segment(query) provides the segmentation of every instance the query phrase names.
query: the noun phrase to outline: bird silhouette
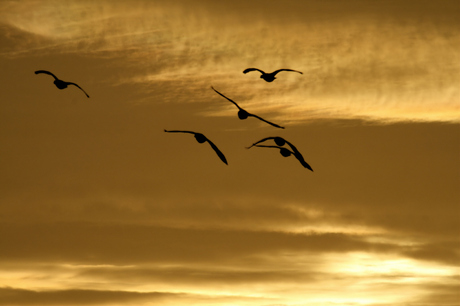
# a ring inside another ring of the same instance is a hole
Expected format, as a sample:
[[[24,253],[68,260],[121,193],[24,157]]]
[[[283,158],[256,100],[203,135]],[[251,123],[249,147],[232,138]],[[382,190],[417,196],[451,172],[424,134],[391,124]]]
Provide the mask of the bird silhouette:
[[[275,137],[267,137],[260,140],[251,145],[252,146],[247,147],[247,149],[251,148],[253,146],[270,139],[273,139],[277,146],[283,146],[286,144],[300,157],[303,159],[303,157],[297,148],[290,142],[281,137],[277,136]]]
[[[252,114],[248,112],[242,108],[234,101],[230,99],[221,93],[216,90],[211,86],[212,89],[217,93],[226,99],[231,102],[239,109],[238,114],[239,119],[243,120],[248,118],[250,116],[254,117],[275,127],[283,129],[285,128],[274,123],[268,121],[254,114]]]
[[[270,73],[266,73],[263,71],[259,69],[255,68],[248,68],[243,71],[244,75],[245,74],[252,71],[258,71],[263,74],[259,77],[265,80],[267,82],[271,82],[275,80],[276,79],[275,75],[280,72],[283,71],[287,71],[296,72],[302,74],[304,74],[301,72],[296,70],[288,69],[279,69],[275,71]]]
[[[275,137],[267,137],[260,140],[252,144],[251,146],[247,147],[247,149],[249,149],[254,146],[260,143],[270,139],[273,139],[278,146],[282,146],[287,143],[292,147],[294,146],[283,138],[278,136]]]
[[[167,129],[163,130],[168,133],[185,133],[194,134],[195,139],[201,144],[207,141],[223,162],[228,165],[227,161],[224,155],[217,147],[214,143],[210,141],[207,137],[200,133],[198,133],[191,131],[170,130],[165,130]]]
[[[290,155],[294,155],[304,167],[312,171],[313,173],[313,170],[309,164],[307,163],[306,162],[300,152],[295,149],[296,150],[291,151],[288,149],[284,147],[278,146],[271,146],[261,145],[255,144],[254,146],[258,147],[275,148],[279,149],[280,150],[280,154],[285,157],[289,157]]]
[[[59,79],[52,73],[48,71],[44,70],[35,71],[35,74],[46,74],[50,75],[55,78],[54,82],[55,86],[60,89],[64,89],[68,87],[68,85],[73,85],[77,87],[84,92],[87,97],[89,98],[89,96],[80,86],[75,83],[71,82],[67,82]]]

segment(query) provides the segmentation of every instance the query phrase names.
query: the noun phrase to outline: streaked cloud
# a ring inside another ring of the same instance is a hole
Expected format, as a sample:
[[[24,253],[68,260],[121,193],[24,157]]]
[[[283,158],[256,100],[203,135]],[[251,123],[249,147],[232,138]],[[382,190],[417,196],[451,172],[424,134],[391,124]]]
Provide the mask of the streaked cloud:
[[[164,305],[170,305],[169,300],[179,301],[184,300],[185,294],[154,292],[138,292],[116,291],[81,290],[77,289],[67,290],[50,290],[40,291],[12,288],[0,288],[0,304],[5,305],[93,305],[126,305],[126,303],[138,303],[143,305],[147,304],[160,302]]]
[[[195,2],[192,10],[182,2],[151,2],[137,1],[128,5],[124,2],[92,3],[83,1],[64,3],[56,1],[30,2],[7,2],[3,11],[3,32],[20,31],[32,38],[28,44],[17,44],[21,49],[4,52],[7,56],[31,51],[75,53],[98,57],[119,55],[126,63],[135,67],[143,67],[142,71],[127,71],[117,82],[138,82],[168,87],[184,85],[189,88],[208,88],[210,84],[227,84],[222,90],[230,96],[244,98],[239,100],[255,111],[269,111],[271,107],[277,114],[275,118],[288,118],[288,122],[295,124],[318,118],[359,118],[386,122],[403,121],[429,121],[458,122],[460,115],[459,69],[460,59],[456,50],[460,49],[460,40],[452,27],[455,8],[450,1],[444,1],[446,17],[438,14],[417,16],[394,7],[371,8],[364,2],[356,1],[341,15],[331,7],[310,3],[288,2],[282,11],[271,2],[262,4],[257,2],[247,7],[245,11],[238,10],[238,1],[233,5],[211,5],[206,1]],[[274,70],[280,67],[294,68],[304,72],[303,76],[284,73],[271,85],[259,79],[256,73],[243,75],[241,71],[249,66],[256,66],[265,70]],[[171,93],[170,99],[180,99],[179,95]],[[221,108],[216,108],[211,114],[222,113]],[[426,2],[420,6],[431,7]],[[321,19],[314,13],[322,13]],[[270,34],[270,42],[264,38]],[[280,90],[281,83],[286,90]]]
[[[460,68],[457,1],[401,1],[397,2],[341,1],[193,1],[180,0],[170,1],[25,1],[0,2],[0,60],[5,77],[0,99],[0,305],[228,305],[401,306],[406,304],[449,306],[456,302],[459,270],[458,205],[460,201],[460,144],[458,140]],[[284,158],[275,150],[245,147],[266,136],[282,136],[297,146],[316,172],[307,171],[293,158]],[[187,129],[205,133],[224,151],[230,165],[223,165],[208,147],[198,145],[194,139],[171,138],[163,129]],[[279,131],[254,120],[239,121],[235,107],[211,90],[210,85],[239,103],[244,108],[287,127]],[[78,90],[57,90],[49,79],[37,78],[32,71],[44,68],[83,86],[92,98],[84,100]],[[297,69],[305,74],[281,73],[274,83],[265,83],[257,73],[242,74],[248,66],[271,71],[282,67]]]

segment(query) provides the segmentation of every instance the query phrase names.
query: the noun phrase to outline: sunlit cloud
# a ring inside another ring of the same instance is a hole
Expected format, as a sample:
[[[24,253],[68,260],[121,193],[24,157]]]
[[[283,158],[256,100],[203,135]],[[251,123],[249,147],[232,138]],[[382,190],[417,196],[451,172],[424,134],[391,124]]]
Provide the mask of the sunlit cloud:
[[[369,18],[350,20],[342,18],[325,21],[312,18],[306,7],[299,7],[298,15],[290,20],[281,12],[278,17],[269,20],[257,14],[249,19],[232,11],[219,11],[197,2],[192,12],[178,3],[136,1],[129,6],[122,2],[93,4],[89,2],[30,1],[4,5],[2,23],[48,40],[48,46],[53,52],[78,53],[90,56],[109,56],[109,51],[135,66],[142,66],[145,70],[141,75],[125,73],[118,83],[137,82],[169,87],[206,88],[226,82],[225,94],[244,97],[244,104],[257,112],[274,110],[277,114],[275,119],[284,118],[288,123],[295,124],[322,118],[357,118],[384,122],[407,121],[431,121],[458,122],[460,118],[460,58],[456,52],[460,47],[459,36],[448,31],[437,18],[427,24],[413,19],[406,24],[384,17],[374,21]],[[252,65],[265,70],[273,70],[283,67],[301,70],[305,75],[282,73],[272,85],[262,81],[256,73],[243,75],[242,70]],[[31,51],[38,47],[36,41],[31,41],[28,48],[12,51],[9,55]],[[299,18],[303,12],[312,21],[300,23]],[[222,114],[222,110],[217,108],[207,115]],[[269,32],[271,39],[269,43],[263,39]]]
[[[0,239],[0,305],[179,305],[350,306],[455,305],[459,279],[458,200],[458,125],[460,121],[460,70],[458,14],[453,2],[403,1],[398,2],[338,1],[248,1],[175,0],[93,1],[0,1],[0,60],[5,66],[5,89],[2,94],[0,129],[1,146]],[[279,152],[246,147],[266,136],[281,136],[295,144],[316,172],[306,171],[295,158],[282,158]],[[42,86],[33,73],[34,69],[47,69],[81,84],[92,97],[81,104],[81,93]],[[229,158],[228,168],[216,158],[214,152],[192,140],[172,139],[163,129],[191,129],[208,134]],[[287,127],[281,131],[254,120],[238,121],[235,106],[214,92],[212,86],[251,112]],[[280,68],[299,69],[303,74],[281,72],[272,84],[261,80],[257,72],[242,74],[248,66],[270,71]]]
[[[175,294],[191,301],[197,298],[208,299],[210,304],[235,299],[242,303],[246,301],[249,305],[257,301],[282,301],[288,303],[298,301],[320,305],[331,303],[375,305],[397,303],[401,301],[412,301],[424,296],[429,296],[436,284],[441,283],[445,286],[456,284],[459,272],[458,268],[426,263],[382,253],[375,254],[356,252],[345,254],[323,254],[319,257],[307,252],[282,252],[272,256],[260,256],[246,263],[242,261],[216,266],[212,264],[193,265],[169,264],[126,266],[104,265],[63,265],[54,269],[63,269],[59,273],[53,274],[42,271],[29,271],[28,278],[34,279],[44,293],[47,287],[51,288],[59,282],[63,283],[60,290],[65,290],[65,284],[71,280],[72,284],[93,290],[120,292],[135,292],[147,294],[153,291]],[[24,284],[35,288],[32,282]],[[171,296],[172,303],[177,299]],[[209,289],[203,291],[204,286]]]

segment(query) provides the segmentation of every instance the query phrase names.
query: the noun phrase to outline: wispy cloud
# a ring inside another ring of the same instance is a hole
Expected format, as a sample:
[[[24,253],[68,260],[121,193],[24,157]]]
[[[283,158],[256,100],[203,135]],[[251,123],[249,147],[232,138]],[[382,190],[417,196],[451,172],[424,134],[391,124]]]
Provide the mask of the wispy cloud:
[[[51,52],[78,53],[90,56],[121,56],[135,66],[141,65],[145,69],[141,74],[127,73],[118,82],[138,82],[168,86],[181,81],[188,88],[200,88],[227,83],[226,94],[246,95],[246,103],[256,111],[266,111],[268,105],[274,106],[279,117],[287,118],[294,124],[317,118],[362,118],[386,122],[399,121],[435,121],[458,122],[460,115],[459,69],[460,59],[456,51],[460,46],[460,41],[455,33],[451,19],[434,14],[429,21],[399,12],[392,17],[371,10],[345,11],[342,16],[329,11],[331,18],[325,20],[314,16],[314,11],[324,12],[326,8],[289,3],[282,12],[270,4],[265,4],[264,14],[258,13],[259,6],[250,7],[247,13],[217,6],[204,6],[205,2],[199,2],[190,11],[184,3],[146,2],[138,1],[128,6],[121,1],[107,5],[103,3],[73,2],[65,4],[54,1],[43,2],[23,2],[4,6],[3,23],[9,27],[28,33],[29,45],[17,44],[22,48],[2,54],[20,53],[48,47]],[[274,70],[281,67],[298,69],[304,72],[304,76],[284,74],[272,84],[266,84],[255,75],[242,75],[242,69],[255,66],[265,70]],[[361,18],[347,18],[347,14],[357,15]],[[270,34],[270,42],[264,38]],[[34,35],[42,40],[31,39]],[[293,11],[294,17],[288,18]]]
[[[110,291],[83,289],[59,290],[45,290],[39,291],[6,287],[0,289],[0,304],[3,305],[90,305],[120,305],[149,304],[153,302],[157,303],[160,302],[164,305],[170,305],[171,300],[175,303],[194,298],[185,294],[162,292],[140,292],[118,291]]]
[[[1,169],[0,189],[0,305],[137,305],[141,304],[184,305],[366,305],[453,305],[459,258],[458,221],[460,149],[457,123],[459,119],[459,67],[458,4],[454,1],[313,1],[232,0],[160,1],[32,1],[1,1],[0,6],[0,60],[5,75],[0,106]],[[267,136],[282,136],[297,146],[316,172],[305,171],[295,158],[284,158],[276,151],[245,147]],[[221,164],[214,152],[190,139],[173,139],[162,130],[166,128],[197,130],[213,139],[229,160],[229,167]],[[34,69],[46,69],[81,85],[92,97],[82,102],[81,91],[59,90],[33,74]],[[287,127],[281,131],[252,120],[239,121],[235,107],[211,90],[211,85],[248,110]],[[305,74],[281,72],[273,83],[263,82],[257,73],[242,74],[250,66],[268,71],[291,67]]]

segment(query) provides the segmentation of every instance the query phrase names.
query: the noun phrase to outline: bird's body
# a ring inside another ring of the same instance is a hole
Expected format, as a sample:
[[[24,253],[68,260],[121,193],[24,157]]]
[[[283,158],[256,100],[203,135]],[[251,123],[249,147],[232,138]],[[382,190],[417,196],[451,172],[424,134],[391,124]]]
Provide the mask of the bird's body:
[[[243,120],[248,118],[250,116],[254,117],[275,127],[283,129],[285,128],[274,123],[268,121],[256,115],[252,114],[248,112],[242,108],[234,101],[224,95],[216,90],[211,86],[211,87],[215,92],[223,97],[232,103],[239,109],[238,114],[239,119]]]
[[[228,165],[227,161],[224,155],[217,147],[214,143],[213,143],[204,135],[203,134],[190,131],[174,130],[164,130],[165,132],[172,133],[186,133],[193,134],[198,143],[203,143],[207,141],[219,157],[224,163]]]
[[[280,137],[271,137],[264,139],[252,145],[258,147],[276,148],[280,150],[280,154],[285,157],[287,157],[291,155],[294,155],[304,167],[312,171],[314,171],[313,170],[309,164],[305,161],[303,157],[297,149],[293,145],[286,141],[284,142],[286,143],[291,147],[292,151],[284,147],[280,146],[269,146],[256,144],[268,139],[274,138],[276,143],[276,138],[278,138],[283,139]]]
[[[63,81],[58,78],[52,73],[48,71],[44,70],[39,70],[34,72],[36,73],[34,74],[46,74],[50,75],[55,79],[53,83],[54,83],[57,88],[62,90],[68,87],[68,85],[73,85],[77,87],[84,92],[87,97],[89,98],[89,95],[78,85],[76,83]]]
[[[255,68],[248,68],[243,71],[245,74],[252,71],[259,71],[261,74],[260,78],[264,79],[267,82],[271,82],[275,80],[276,79],[275,75],[280,72],[283,71],[287,71],[296,72],[302,74],[304,74],[301,72],[296,70],[288,69],[279,69],[275,71],[270,73],[266,73],[263,71],[259,69]]]

